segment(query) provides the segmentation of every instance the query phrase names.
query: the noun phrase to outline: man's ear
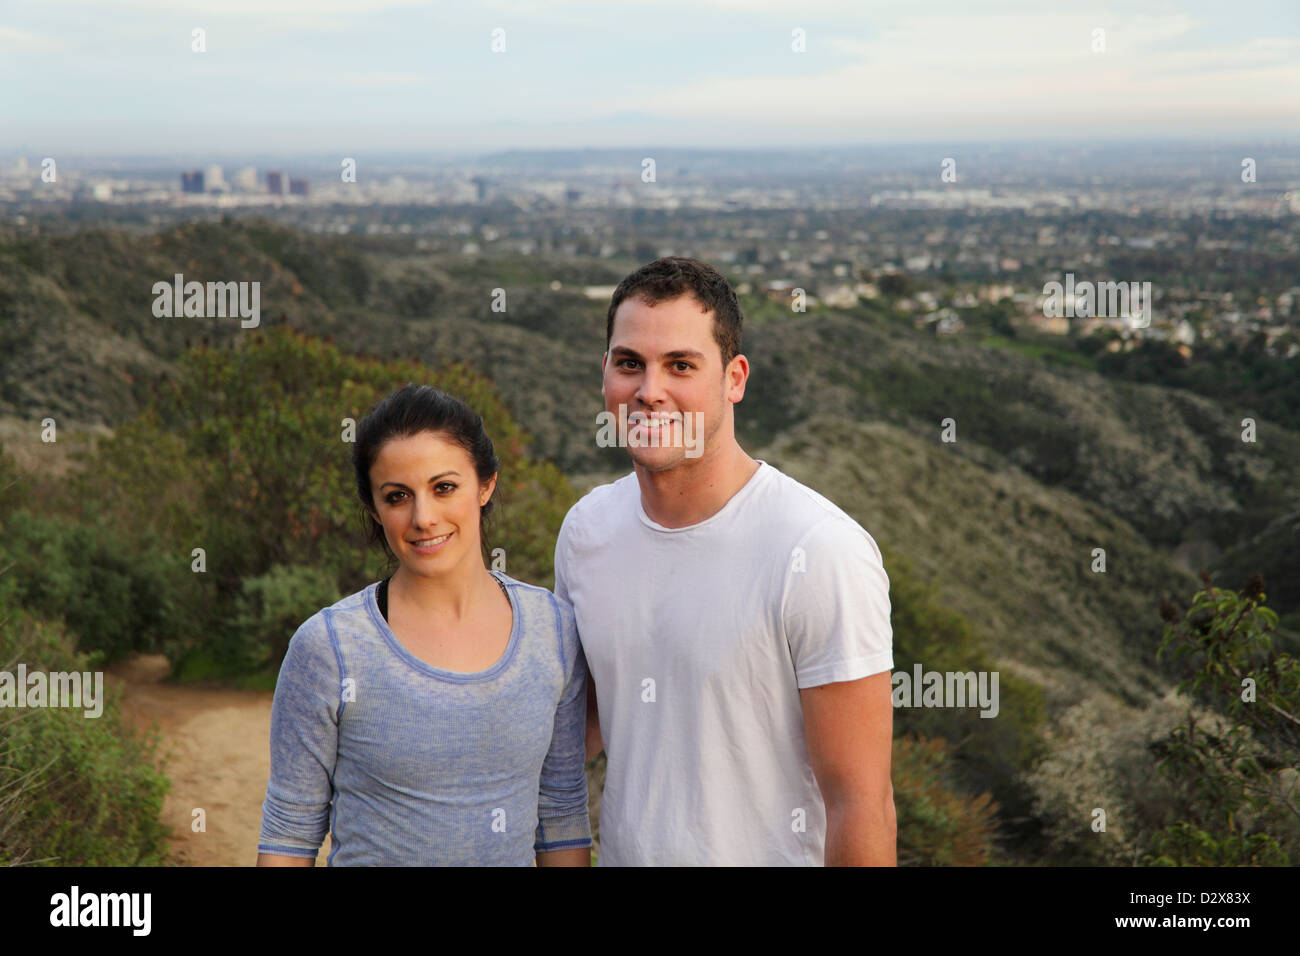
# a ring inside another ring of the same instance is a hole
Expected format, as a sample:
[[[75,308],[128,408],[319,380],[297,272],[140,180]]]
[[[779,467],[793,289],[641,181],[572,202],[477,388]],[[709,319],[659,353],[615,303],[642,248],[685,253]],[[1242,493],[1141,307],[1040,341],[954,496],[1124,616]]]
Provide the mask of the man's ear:
[[[750,369],[747,358],[742,354],[737,354],[728,365],[725,375],[727,387],[727,397],[733,403],[739,403],[743,398]]]

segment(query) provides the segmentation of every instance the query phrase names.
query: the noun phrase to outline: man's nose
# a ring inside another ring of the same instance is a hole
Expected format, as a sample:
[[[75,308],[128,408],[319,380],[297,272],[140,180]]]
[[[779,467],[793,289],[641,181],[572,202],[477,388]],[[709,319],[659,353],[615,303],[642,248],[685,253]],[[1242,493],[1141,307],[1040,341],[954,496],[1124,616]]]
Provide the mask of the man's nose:
[[[636,392],[636,398],[644,404],[649,405],[660,403],[666,398],[664,391],[664,373],[659,369],[647,366],[643,374]]]

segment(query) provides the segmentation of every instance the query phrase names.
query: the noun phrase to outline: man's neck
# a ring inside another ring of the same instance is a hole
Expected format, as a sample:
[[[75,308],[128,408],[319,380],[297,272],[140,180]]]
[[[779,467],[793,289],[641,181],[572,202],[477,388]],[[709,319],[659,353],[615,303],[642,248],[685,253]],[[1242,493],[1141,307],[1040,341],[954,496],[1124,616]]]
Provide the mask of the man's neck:
[[[641,494],[641,504],[648,518],[666,528],[682,528],[705,521],[721,510],[748,482],[759,468],[759,463],[748,455],[737,443],[732,442],[731,447],[712,457],[706,456],[665,471],[652,472],[640,467],[635,467]]]

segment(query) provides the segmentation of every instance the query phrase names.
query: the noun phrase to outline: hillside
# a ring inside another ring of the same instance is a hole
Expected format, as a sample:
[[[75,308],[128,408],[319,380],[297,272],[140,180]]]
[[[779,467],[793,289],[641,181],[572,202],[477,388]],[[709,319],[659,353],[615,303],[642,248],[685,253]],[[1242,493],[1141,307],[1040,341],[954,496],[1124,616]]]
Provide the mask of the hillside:
[[[96,425],[112,427],[140,410],[158,376],[170,375],[182,350],[200,342],[236,342],[242,333],[238,319],[154,318],[151,285],[180,271],[187,279],[261,281],[262,327],[284,324],[331,339],[346,350],[383,358],[412,357],[431,364],[464,361],[493,377],[513,416],[535,440],[534,452],[571,474],[617,470],[626,461],[619,451],[594,447],[605,304],[582,296],[581,284],[617,281],[622,264],[418,255],[409,244],[314,237],[257,222],[186,225],[159,235],[136,237],[106,230],[0,246],[0,417],[39,419],[51,414],[74,431]],[[1300,437],[1242,408],[1228,408],[1187,392],[1108,379],[1086,369],[1048,365],[1025,355],[967,340],[939,341],[879,307],[790,314],[754,299],[744,347],[754,370],[738,419],[742,440],[751,448],[772,443],[813,418],[889,423],[924,442],[936,441],[942,418],[955,419],[958,439],[947,451],[987,470],[1017,469],[1038,485],[1090,502],[1190,569],[1222,565],[1236,577],[1248,568],[1281,575],[1294,570],[1275,523],[1300,505]],[[1259,442],[1242,443],[1240,419],[1258,419]],[[1300,597],[1291,586],[1280,593],[1282,612],[1300,609]],[[494,288],[506,290],[506,312],[490,310]]]

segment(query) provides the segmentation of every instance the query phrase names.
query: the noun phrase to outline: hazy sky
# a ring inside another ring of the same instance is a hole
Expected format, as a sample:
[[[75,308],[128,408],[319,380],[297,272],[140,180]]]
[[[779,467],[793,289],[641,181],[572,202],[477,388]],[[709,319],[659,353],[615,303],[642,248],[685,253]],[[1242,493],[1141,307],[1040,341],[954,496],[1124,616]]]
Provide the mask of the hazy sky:
[[[1300,1],[1234,3],[878,2],[871,0],[473,0],[0,0],[0,151],[235,154],[292,149],[332,151],[628,146],[796,146],[832,143],[1160,137],[1295,140],[1300,132]],[[191,51],[193,29],[206,30],[206,52]],[[1105,52],[1093,52],[1093,30],[1104,29]],[[804,30],[806,53],[792,50],[794,30]],[[491,51],[495,29],[504,31],[505,52]]]

